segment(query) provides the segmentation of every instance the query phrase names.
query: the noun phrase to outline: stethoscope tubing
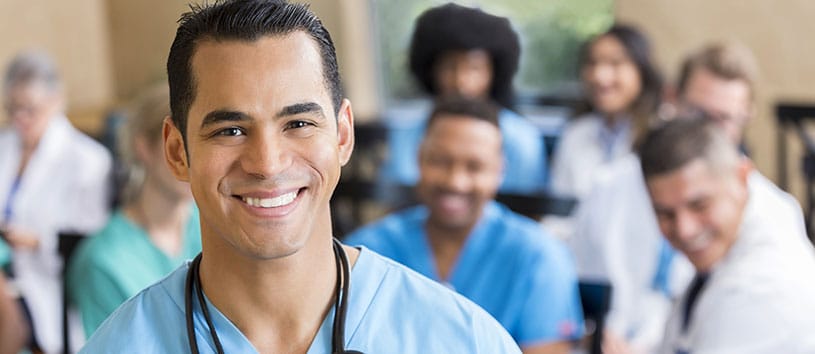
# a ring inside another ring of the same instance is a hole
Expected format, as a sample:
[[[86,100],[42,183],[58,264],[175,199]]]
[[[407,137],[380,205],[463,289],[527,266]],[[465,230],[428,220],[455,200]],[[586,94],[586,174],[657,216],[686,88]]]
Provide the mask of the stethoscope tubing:
[[[350,285],[350,266],[348,258],[340,242],[335,237],[332,241],[337,274],[334,303],[335,315],[333,320],[332,337],[332,353],[339,354],[362,354],[357,351],[348,351],[344,350],[345,340],[345,323],[347,311],[347,304]],[[195,292],[211,336],[218,354],[224,354],[223,348],[212,321],[200,283],[200,275],[199,271],[202,254],[198,253],[187,272],[185,287],[185,315],[188,340],[191,353],[198,354],[199,351],[195,334],[193,300],[193,292]]]

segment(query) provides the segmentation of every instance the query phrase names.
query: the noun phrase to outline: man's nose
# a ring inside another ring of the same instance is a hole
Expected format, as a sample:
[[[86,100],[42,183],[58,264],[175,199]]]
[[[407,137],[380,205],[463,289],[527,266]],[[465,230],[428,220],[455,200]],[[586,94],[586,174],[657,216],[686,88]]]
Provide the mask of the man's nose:
[[[264,179],[274,176],[287,168],[291,162],[290,154],[286,150],[286,144],[280,139],[258,134],[248,138],[247,147],[242,153],[241,160],[241,168],[248,174]]]
[[[445,186],[448,190],[456,192],[465,193],[469,191],[471,183],[471,179],[469,175],[463,168],[459,167],[452,167],[445,176]]]
[[[700,224],[696,217],[691,213],[687,211],[681,211],[677,213],[674,227],[676,236],[681,240],[688,241],[692,239],[698,235],[700,231]]]

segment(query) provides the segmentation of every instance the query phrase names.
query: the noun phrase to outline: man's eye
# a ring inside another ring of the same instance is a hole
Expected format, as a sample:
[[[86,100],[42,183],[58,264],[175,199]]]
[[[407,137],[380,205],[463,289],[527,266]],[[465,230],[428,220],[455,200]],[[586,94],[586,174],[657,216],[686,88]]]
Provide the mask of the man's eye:
[[[239,136],[244,134],[242,130],[240,128],[234,127],[230,127],[224,129],[217,132],[217,135],[222,136]]]
[[[295,129],[302,128],[312,125],[311,123],[304,121],[296,120],[298,121],[292,121],[287,124],[287,128],[291,129]]]

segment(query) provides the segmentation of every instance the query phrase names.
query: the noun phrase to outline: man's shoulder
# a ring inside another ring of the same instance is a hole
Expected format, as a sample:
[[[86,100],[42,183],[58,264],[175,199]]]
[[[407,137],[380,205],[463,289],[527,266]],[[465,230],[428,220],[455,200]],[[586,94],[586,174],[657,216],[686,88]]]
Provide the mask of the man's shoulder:
[[[407,343],[425,342],[432,348],[448,348],[464,352],[493,353],[516,353],[517,347],[504,328],[493,318],[476,304],[448,288],[402,265],[363,248],[362,253],[366,260],[364,266],[371,268],[365,273],[369,275],[358,281],[371,282],[360,286],[369,289],[377,289],[372,293],[360,294],[365,305],[359,329],[361,336],[370,336],[374,328],[389,327],[382,325],[392,323],[398,318],[398,333],[392,333]],[[497,351],[479,351],[485,348],[503,348]],[[352,283],[358,280],[352,278]]]
[[[124,303],[104,321],[94,334],[90,337],[82,353],[140,353],[144,352],[167,353],[176,352],[175,347],[182,351],[187,338],[184,333],[185,323],[183,296],[185,275],[188,267],[186,263],[158,282],[146,288]]]
[[[371,248],[368,243],[375,242],[391,242],[408,237],[415,236],[417,230],[421,229],[427,214],[426,208],[422,206],[415,206],[389,214],[380,219],[375,221],[356,230],[347,236],[343,241],[351,245],[365,245]]]
[[[485,219],[484,227],[489,228],[484,231],[489,233],[494,241],[494,247],[499,248],[508,248],[514,253],[519,255],[523,253],[541,254],[545,257],[560,256],[568,256],[568,249],[566,244],[546,230],[544,226],[537,222],[513,211],[499,203],[495,202],[487,205],[485,211]]]
[[[539,128],[529,120],[514,111],[504,108],[499,113],[499,123],[505,132],[511,134],[518,134],[522,136],[540,136]]]

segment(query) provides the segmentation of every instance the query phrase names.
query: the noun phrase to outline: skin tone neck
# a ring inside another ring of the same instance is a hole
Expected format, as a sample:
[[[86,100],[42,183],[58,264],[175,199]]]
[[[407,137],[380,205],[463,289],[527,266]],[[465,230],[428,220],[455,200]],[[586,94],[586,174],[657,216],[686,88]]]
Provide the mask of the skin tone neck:
[[[471,225],[467,228],[451,229],[428,220],[425,226],[428,238],[435,260],[438,274],[441,280],[445,281],[449,278],[453,268],[467,240],[475,225]]]
[[[184,230],[190,212],[189,199],[170,193],[166,193],[164,189],[160,188],[153,177],[148,176],[138,197],[124,208],[125,215],[144,229],[153,244],[166,254],[172,257],[177,256],[182,248]]]
[[[233,322],[261,353],[306,353],[334,302],[334,294],[336,282],[335,260],[328,230],[322,230],[321,237],[311,237],[307,246],[297,253],[283,258],[267,260],[255,260],[230,252],[208,252],[208,250],[227,249],[227,245],[214,245],[224,242],[221,237],[203,237],[204,252],[200,273],[203,289],[210,301],[227,317]],[[343,246],[353,267],[360,252],[354,248]],[[330,220],[323,225],[331,225]]]

